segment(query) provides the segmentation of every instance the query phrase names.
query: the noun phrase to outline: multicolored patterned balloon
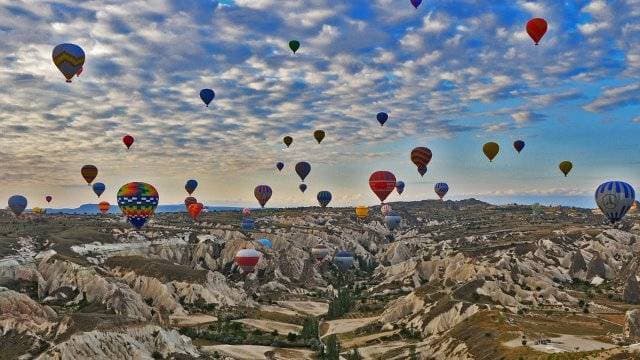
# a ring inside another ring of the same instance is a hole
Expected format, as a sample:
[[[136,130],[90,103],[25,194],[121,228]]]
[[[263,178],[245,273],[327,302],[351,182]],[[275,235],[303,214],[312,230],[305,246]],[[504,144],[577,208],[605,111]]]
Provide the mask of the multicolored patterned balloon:
[[[65,43],[56,46],[53,50],[52,55],[53,61],[56,66],[65,77],[66,81],[70,83],[72,78],[77,75],[82,71],[85,60],[85,53],[78,45]]]
[[[132,182],[124,185],[120,188],[117,194],[117,201],[121,210],[131,224],[138,230],[145,224],[149,217],[153,215],[159,201],[159,196],[157,191],[152,185],[142,182]]]

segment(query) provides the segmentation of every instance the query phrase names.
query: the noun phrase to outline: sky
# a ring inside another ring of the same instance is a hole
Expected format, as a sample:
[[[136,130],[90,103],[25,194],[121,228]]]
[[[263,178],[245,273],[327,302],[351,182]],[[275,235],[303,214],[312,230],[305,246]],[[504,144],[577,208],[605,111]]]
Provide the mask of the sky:
[[[193,177],[200,184],[193,196],[208,205],[258,205],[252,194],[255,185],[268,184],[274,189],[268,206],[315,205],[318,190],[333,192],[332,206],[372,205],[379,202],[367,185],[371,172],[388,169],[407,184],[403,195],[391,194],[389,201],[435,199],[434,183],[448,182],[450,199],[476,198],[499,202],[541,202],[594,207],[593,192],[599,183],[617,178],[638,187],[640,177],[637,139],[640,134],[640,0],[540,1],[425,0],[417,10],[406,0],[250,0],[38,1],[0,0],[0,199],[19,193],[29,198],[29,207],[46,205],[44,195],[53,195],[52,207],[71,207],[98,201],[79,173],[82,165],[93,164],[99,168],[98,179],[108,187],[101,199],[114,203],[118,188],[128,181],[144,181],[157,186],[162,204],[181,203],[186,195],[184,183]],[[55,45],[68,42],[81,46],[87,55],[83,73],[69,85],[54,65],[50,54]],[[422,179],[408,156],[415,146],[428,146],[434,154],[427,173]],[[525,32],[525,22],[534,17],[546,18],[550,29],[537,47]],[[303,160],[312,163],[306,194],[300,193],[294,164]],[[495,140],[502,148],[491,164],[482,154],[482,143]],[[208,109],[197,95],[202,88],[213,88],[217,96]],[[558,162],[570,160],[575,166],[567,178],[559,172]],[[325,129],[327,136],[319,146],[312,137],[314,129]],[[120,139],[129,133],[137,140],[128,152]],[[381,128],[376,121],[377,112],[387,111],[390,120]],[[287,46],[291,39],[300,40],[301,48],[294,55]],[[519,155],[511,145],[517,138],[527,142]],[[281,140],[287,134],[295,140],[287,150]],[[276,161],[286,162],[282,173],[275,169]]]

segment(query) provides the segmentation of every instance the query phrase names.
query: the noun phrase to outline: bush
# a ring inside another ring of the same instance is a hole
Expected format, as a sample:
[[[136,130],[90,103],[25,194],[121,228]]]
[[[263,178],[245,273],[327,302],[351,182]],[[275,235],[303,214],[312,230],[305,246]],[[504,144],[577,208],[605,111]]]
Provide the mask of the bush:
[[[297,334],[289,332],[287,336],[287,340],[290,342],[294,342],[297,338]]]

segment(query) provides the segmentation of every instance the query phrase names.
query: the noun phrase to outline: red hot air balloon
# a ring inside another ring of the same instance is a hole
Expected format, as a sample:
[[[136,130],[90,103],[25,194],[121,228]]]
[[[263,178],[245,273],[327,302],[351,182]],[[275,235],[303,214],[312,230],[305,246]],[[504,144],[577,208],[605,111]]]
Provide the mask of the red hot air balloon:
[[[529,35],[532,39],[537,46],[540,41],[545,34],[547,30],[548,26],[546,20],[539,18],[533,18],[527,22],[526,26],[526,30]]]
[[[372,191],[377,195],[382,203],[395,189],[396,179],[392,172],[387,171],[377,171],[372,173],[369,179],[369,185]]]
[[[201,212],[204,207],[205,206],[201,203],[193,203],[195,204],[190,204],[188,208],[189,215],[196,221]]]
[[[125,135],[122,140],[128,150],[134,142],[134,140],[133,136],[129,135]]]
[[[52,200],[52,196],[49,195],[45,197],[45,200],[48,202],[46,203],[50,203]]]
[[[265,205],[271,197],[272,195],[272,189],[267,185],[258,185],[254,190],[254,195],[258,201],[260,205],[264,208]]]
[[[252,211],[248,208],[244,208],[242,211],[242,215],[245,217],[246,217],[250,216],[251,212]]]
[[[427,166],[432,158],[432,153],[430,149],[425,147],[415,147],[411,152],[411,157],[410,155],[411,160],[418,168],[419,172],[423,175],[422,170],[426,171]]]
[[[260,259],[261,253],[253,249],[240,249],[236,254],[234,260],[237,265],[242,269],[243,273],[248,273],[253,272],[254,268],[258,263]]]

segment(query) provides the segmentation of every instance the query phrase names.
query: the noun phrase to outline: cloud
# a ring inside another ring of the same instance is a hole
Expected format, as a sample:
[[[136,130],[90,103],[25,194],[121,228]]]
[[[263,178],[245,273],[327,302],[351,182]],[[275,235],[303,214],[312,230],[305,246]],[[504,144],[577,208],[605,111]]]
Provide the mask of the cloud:
[[[601,95],[594,100],[584,106],[584,109],[593,112],[599,112],[608,111],[620,107],[636,103],[640,100],[640,85],[636,84],[625,85],[625,86],[606,88]]]
[[[525,110],[521,111],[518,111],[511,114],[511,116],[515,123],[520,126],[534,122],[543,121],[546,117],[545,115],[537,113],[530,111]]]
[[[363,156],[361,150],[423,137],[448,139],[491,131],[511,131],[523,126],[538,127],[548,111],[535,106],[555,108],[583,98],[584,83],[634,76],[640,68],[640,15],[634,0],[607,3],[592,1],[576,11],[556,1],[515,1],[490,11],[481,3],[468,0],[461,2],[424,3],[420,10],[398,0],[351,1],[323,0],[147,1],[135,0],[34,2],[24,0],[1,5],[0,90],[5,94],[0,100],[0,161],[5,164],[2,195],[28,180],[44,186],[60,186],[78,181],[78,164],[95,163],[114,182],[133,177],[157,177],[174,185],[167,199],[182,197],[179,184],[187,171],[220,187],[231,181],[228,198],[251,199],[249,178],[270,178],[274,159],[297,160],[302,157],[330,164],[350,164],[363,158],[387,161],[398,154],[384,151]],[[82,75],[67,85],[50,61],[54,44],[71,41],[84,47],[88,59]],[[598,113],[636,102],[639,89],[632,84],[603,89],[584,109]],[[541,46],[533,48],[521,22],[531,16],[546,16],[551,26]],[[197,93],[204,87],[216,90],[216,98],[208,109],[201,103]],[[328,132],[321,151],[317,151],[311,133],[318,127]],[[132,151],[125,152],[119,139],[128,132],[137,138]],[[374,118],[378,111],[386,111],[392,116],[381,132]],[[281,140],[286,133],[294,137],[295,151],[283,152]],[[287,44],[292,38],[301,41],[301,49],[293,55]],[[486,116],[485,124],[476,124],[473,119]],[[68,195],[80,202],[81,195]],[[45,180],[42,174],[55,174]]]

